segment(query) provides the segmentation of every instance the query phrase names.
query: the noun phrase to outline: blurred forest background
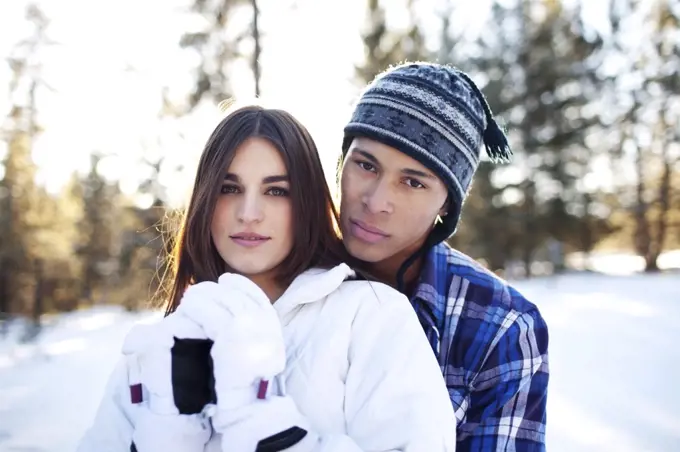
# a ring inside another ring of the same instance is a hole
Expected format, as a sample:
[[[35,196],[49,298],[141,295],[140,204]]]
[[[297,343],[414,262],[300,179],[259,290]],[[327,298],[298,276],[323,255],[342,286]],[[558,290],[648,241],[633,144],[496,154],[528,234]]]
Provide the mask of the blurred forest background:
[[[464,210],[462,225],[451,243],[503,275],[528,277],[572,268],[587,269],[591,254],[608,250],[640,256],[644,271],[657,273],[663,252],[680,249],[680,0],[609,0],[605,18],[596,27],[584,20],[583,2],[560,0],[493,1],[480,29],[471,33],[457,1],[407,1],[396,7],[397,2],[361,0],[361,29],[347,28],[347,36],[310,36],[312,49],[289,49],[293,52],[308,52],[310,61],[330,42],[356,40],[359,32],[363,45],[348,81],[357,92],[381,70],[406,59],[447,62],[473,74],[508,131],[516,157],[511,165],[482,164]],[[182,135],[173,125],[206,104],[212,106],[236,93],[233,73],[252,80],[250,95],[267,94],[261,79],[278,75],[261,63],[268,41],[286,29],[267,27],[270,2],[251,0],[192,0],[183,11],[200,25],[177,32],[176,47],[193,56],[185,69],[192,82],[184,92],[170,91],[162,78],[155,81],[159,103],[157,114],[148,120],[165,126],[149,129],[134,162],[144,176],[131,188],[106,175],[106,161],[115,158],[116,149],[90,149],[89,166],[68,176],[68,182],[53,190],[42,183],[34,146],[49,129],[41,122],[40,99],[54,89],[43,66],[45,49],[61,45],[51,37],[51,19],[40,3],[29,3],[13,21],[26,21],[2,58],[9,75],[0,104],[0,316],[29,315],[37,321],[43,313],[71,310],[95,304],[121,304],[132,310],[149,304],[164,271],[164,247],[174,228],[166,216],[182,207],[167,195],[175,173],[191,171],[193,162],[169,158],[159,151],[167,134]],[[343,123],[339,120],[331,143],[324,160],[331,162],[338,156]],[[292,2],[286,8],[305,9],[305,2]],[[401,8],[398,21],[388,8]],[[201,147],[191,150],[190,158],[196,160]],[[61,153],[68,159],[65,149],[49,149],[50,153]],[[333,21],[332,13],[313,20]],[[349,111],[352,99],[339,107]],[[72,67],[73,77],[78,78],[79,67]],[[205,128],[204,140],[216,121]],[[114,132],[124,136],[125,127]]]

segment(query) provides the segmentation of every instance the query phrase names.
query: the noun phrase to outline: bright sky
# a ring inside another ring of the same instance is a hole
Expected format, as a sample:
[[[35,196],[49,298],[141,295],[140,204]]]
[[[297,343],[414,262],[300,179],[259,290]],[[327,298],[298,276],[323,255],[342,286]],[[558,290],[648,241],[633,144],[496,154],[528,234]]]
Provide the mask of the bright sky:
[[[74,170],[85,171],[89,163],[89,153],[96,149],[117,154],[117,159],[109,159],[102,169],[107,177],[120,180],[124,190],[132,192],[143,175],[143,166],[134,164],[144,155],[164,154],[170,162],[186,162],[191,170],[186,175],[166,173],[162,183],[170,187],[172,198],[179,201],[186,195],[194,176],[192,172],[206,138],[221,117],[217,108],[208,108],[178,122],[160,125],[157,120],[161,88],[168,85],[176,95],[190,89],[193,81],[191,71],[195,56],[178,48],[178,40],[182,33],[200,26],[181,10],[190,0],[103,1],[81,0],[44,0],[39,2],[51,22],[48,34],[59,44],[43,54],[44,78],[54,90],[42,92],[39,101],[39,120],[45,131],[34,149],[34,157],[41,169],[39,179],[54,191],[61,186]],[[359,89],[353,81],[354,65],[362,59],[360,32],[365,16],[365,0],[324,1],[304,0],[260,0],[262,29],[264,34],[262,62],[263,78],[263,98],[271,104],[291,111],[310,129],[319,146],[330,179],[340,145],[343,125],[349,116],[351,104]],[[31,31],[23,19],[25,0],[4,1],[0,7],[0,56],[6,56],[15,43]],[[456,20],[472,32],[479,32],[492,0],[461,1]],[[230,73],[237,98],[249,98],[255,91],[250,72],[245,66]],[[419,0],[419,4],[432,24],[427,30],[436,36],[437,21],[434,16],[440,0]],[[388,13],[392,19],[405,20],[407,12],[401,0],[391,0]],[[0,71],[0,113],[4,115],[7,107],[5,91],[9,74],[3,67]],[[234,27],[248,26],[250,15],[234,16]],[[606,0],[589,3],[606,6]]]

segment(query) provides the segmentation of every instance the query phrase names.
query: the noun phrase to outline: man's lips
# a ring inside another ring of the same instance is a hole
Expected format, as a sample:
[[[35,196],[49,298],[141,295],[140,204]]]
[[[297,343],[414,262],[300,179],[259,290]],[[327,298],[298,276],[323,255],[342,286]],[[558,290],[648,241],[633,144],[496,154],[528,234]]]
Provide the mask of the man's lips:
[[[389,237],[389,234],[380,229],[367,224],[359,220],[350,219],[350,231],[351,235],[360,240],[371,244],[376,243]]]

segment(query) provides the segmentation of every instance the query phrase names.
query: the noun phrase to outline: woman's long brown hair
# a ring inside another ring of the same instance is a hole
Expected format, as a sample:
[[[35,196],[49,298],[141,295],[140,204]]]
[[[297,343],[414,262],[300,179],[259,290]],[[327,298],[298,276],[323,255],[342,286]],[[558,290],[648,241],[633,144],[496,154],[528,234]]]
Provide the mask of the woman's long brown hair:
[[[338,215],[329,190],[315,143],[306,128],[290,114],[282,110],[268,109],[258,106],[246,106],[233,111],[220,122],[209,138],[201,155],[189,204],[180,220],[181,224],[172,243],[172,249],[167,264],[165,287],[166,315],[174,311],[180,303],[183,293],[189,285],[204,281],[216,281],[218,277],[229,269],[218,253],[211,236],[210,226],[223,179],[238,147],[248,139],[256,137],[268,140],[281,154],[289,174],[294,236],[292,251],[282,264],[277,274],[280,283],[287,285],[302,272],[312,267],[331,268],[343,262],[351,263],[352,259],[345,249],[339,236]]]

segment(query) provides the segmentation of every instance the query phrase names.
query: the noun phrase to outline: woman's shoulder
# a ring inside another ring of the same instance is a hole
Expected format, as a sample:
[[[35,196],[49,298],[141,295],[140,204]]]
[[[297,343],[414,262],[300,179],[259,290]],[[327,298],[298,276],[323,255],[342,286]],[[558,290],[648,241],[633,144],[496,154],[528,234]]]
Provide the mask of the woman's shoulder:
[[[340,315],[355,315],[380,311],[414,312],[407,297],[395,289],[386,284],[373,280],[362,278],[360,274],[346,264],[341,264],[333,268],[327,269],[311,268],[295,280],[277,303],[281,306],[289,301],[295,304],[305,304],[309,302],[319,302],[330,307],[333,313]]]
[[[403,294],[385,283],[361,279],[348,279],[341,284],[336,292],[335,296],[345,302],[351,300],[358,304],[358,308],[366,310],[389,310],[412,309],[408,298]]]

